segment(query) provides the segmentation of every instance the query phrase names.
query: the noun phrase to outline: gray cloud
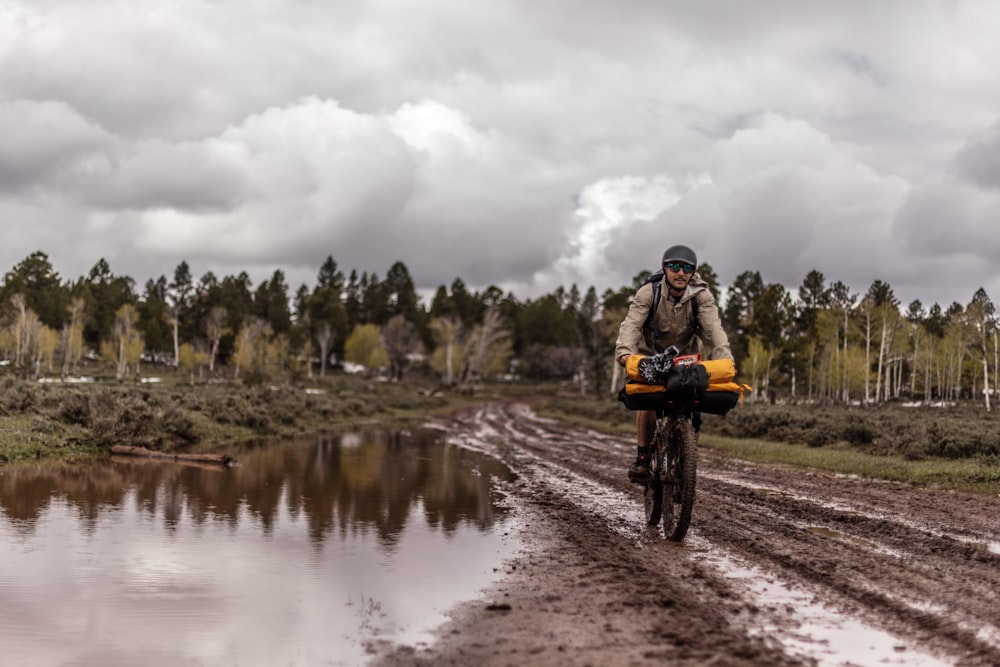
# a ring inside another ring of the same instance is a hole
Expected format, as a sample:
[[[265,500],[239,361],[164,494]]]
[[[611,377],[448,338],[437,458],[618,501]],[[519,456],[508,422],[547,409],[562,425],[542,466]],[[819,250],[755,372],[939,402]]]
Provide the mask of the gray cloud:
[[[989,129],[974,134],[958,153],[956,160],[958,172],[963,179],[982,187],[996,189],[1000,189],[1000,121]]]
[[[473,289],[496,284],[526,299],[571,284],[615,289],[655,262],[668,243],[689,242],[726,283],[746,269],[794,289],[812,268],[863,292],[876,277],[891,283],[903,300],[966,301],[980,284],[1000,299],[1000,281],[990,273],[998,254],[993,230],[1000,182],[1000,80],[993,74],[1000,52],[992,30],[1000,10],[989,2],[843,4],[834,2],[633,2],[470,3],[254,2],[239,8],[203,0],[171,0],[160,4],[13,0],[0,9],[0,217],[17,222],[0,231],[1,262],[11,267],[35,249],[46,251],[64,278],[82,275],[101,257],[141,284],[187,260],[196,274],[247,271],[257,282],[281,267],[292,285],[312,281],[324,257],[331,254],[343,268],[380,273],[402,260],[425,292],[460,277]]]
[[[45,187],[69,172],[84,171],[100,164],[105,158],[105,150],[111,139],[106,133],[82,117],[64,103],[53,101],[14,100],[9,102],[0,102],[0,125],[3,129],[4,138],[0,145],[0,191],[15,191],[23,187]]]

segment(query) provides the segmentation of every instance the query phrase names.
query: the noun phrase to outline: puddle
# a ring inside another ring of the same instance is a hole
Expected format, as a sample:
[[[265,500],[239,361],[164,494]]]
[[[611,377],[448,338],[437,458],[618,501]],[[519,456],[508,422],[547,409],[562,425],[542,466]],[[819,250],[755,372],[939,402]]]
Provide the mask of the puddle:
[[[470,599],[499,576],[500,564],[516,552],[514,521],[496,498],[495,481],[512,479],[509,471],[496,460],[440,442],[439,433],[372,432],[333,438],[284,441],[259,445],[235,453],[242,466],[227,470],[140,461],[0,467],[0,641],[4,648],[4,664],[125,664],[355,665],[366,660],[366,645],[373,640],[429,643],[432,631],[458,601]]]

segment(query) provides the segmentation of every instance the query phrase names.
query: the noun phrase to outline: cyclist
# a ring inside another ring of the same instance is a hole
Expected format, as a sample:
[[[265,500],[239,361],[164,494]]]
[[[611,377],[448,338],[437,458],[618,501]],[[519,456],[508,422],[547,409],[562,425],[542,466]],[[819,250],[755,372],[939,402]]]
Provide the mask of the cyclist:
[[[624,367],[629,356],[634,354],[651,355],[664,351],[671,346],[677,347],[680,355],[698,353],[700,340],[702,358],[707,359],[733,359],[727,335],[723,329],[717,304],[707,284],[697,273],[697,256],[691,248],[683,245],[675,245],[668,248],[662,256],[663,275],[659,282],[659,289],[654,290],[655,278],[638,289],[620,326],[615,351],[615,359]],[[628,479],[634,483],[645,484],[649,475],[649,447],[655,434],[656,411],[636,411],[637,458],[628,471]],[[700,415],[696,414],[691,418],[696,431],[700,428]],[[654,306],[654,292],[659,292],[659,303]]]

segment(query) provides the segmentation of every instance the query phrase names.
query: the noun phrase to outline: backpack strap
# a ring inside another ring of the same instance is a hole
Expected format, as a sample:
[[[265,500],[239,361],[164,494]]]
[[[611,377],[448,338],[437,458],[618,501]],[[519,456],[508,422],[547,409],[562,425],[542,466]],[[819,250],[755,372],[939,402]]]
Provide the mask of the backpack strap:
[[[698,315],[699,305],[696,293],[690,301],[691,305],[692,323],[693,330],[696,335],[700,335],[701,331],[701,327]]]
[[[655,339],[659,337],[659,332],[652,330],[652,324],[655,313],[658,307],[661,296],[662,282],[664,275],[664,271],[662,268],[648,277],[645,283],[652,283],[653,296],[651,306],[648,312],[647,317],[643,325],[643,330],[651,330]]]
[[[651,331],[654,338],[659,338],[659,332],[652,329],[653,319],[661,298],[662,282],[664,275],[662,268],[648,277],[645,283],[652,283],[653,296],[652,303],[642,328],[645,330]],[[694,298],[690,299],[693,331],[697,336],[701,331],[701,326],[698,317],[699,304],[696,294]]]

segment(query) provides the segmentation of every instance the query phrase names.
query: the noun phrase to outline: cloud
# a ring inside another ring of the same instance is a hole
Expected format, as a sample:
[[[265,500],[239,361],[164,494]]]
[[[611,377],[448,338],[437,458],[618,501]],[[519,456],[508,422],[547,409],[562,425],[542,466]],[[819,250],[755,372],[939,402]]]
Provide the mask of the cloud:
[[[907,292],[927,303],[936,302],[947,305],[954,301],[967,304],[977,288],[983,286],[995,300],[1000,292],[1000,280],[995,269],[1000,260],[1000,242],[995,227],[1000,215],[1000,190],[982,188],[950,178],[938,178],[913,190],[900,208],[894,223],[894,235],[899,253],[911,270],[902,273],[897,281],[904,285]]]
[[[959,152],[956,158],[957,173],[962,179],[984,188],[1000,189],[1000,121],[987,130],[973,134]]]
[[[990,222],[1000,181],[997,109],[1000,102],[995,4],[975,0],[922,4],[893,0],[844,8],[843,3],[636,1],[624,9],[613,1],[536,3],[346,2],[337,3],[254,1],[239,8],[203,0],[170,0],[159,4],[12,0],[0,6],[0,215],[25,224],[0,236],[10,266],[38,248],[47,251],[61,274],[76,277],[101,257],[141,284],[187,260],[196,274],[248,272],[258,282],[280,267],[292,285],[311,281],[328,254],[344,269],[380,273],[402,260],[424,292],[461,277],[472,290],[494,284],[529,299],[569,284],[616,289],[656,263],[664,246],[680,241],[696,248],[725,284],[747,269],[794,289],[813,268],[862,292],[876,277],[925,302],[965,297],[979,280],[1000,293],[987,268],[996,260]],[[951,271],[927,276],[932,246],[948,248]]]
[[[81,186],[80,196],[95,208],[110,210],[226,210],[238,204],[246,195],[247,185],[243,156],[221,142],[186,143],[172,144],[157,139],[124,146],[103,166],[99,173],[91,172]]]
[[[637,273],[648,265],[649,244],[645,244],[640,248],[623,247],[616,239],[628,235],[631,228],[653,219],[663,211],[677,202],[680,197],[678,185],[666,176],[648,177],[623,176],[615,179],[603,179],[586,187],[580,195],[578,205],[573,214],[573,223],[566,231],[566,237],[560,245],[558,258],[553,262],[551,269],[540,271],[533,276],[535,284],[560,284],[566,286],[574,284],[583,289],[600,284],[609,277],[621,275],[625,272]]]
[[[562,211],[551,203],[551,188],[538,185],[537,173],[548,167],[511,145],[495,132],[473,127],[464,115],[433,100],[407,104],[390,113],[365,114],[343,108],[336,101],[307,98],[285,107],[270,109],[201,142],[137,142],[115,158],[101,182],[91,184],[88,203],[98,209],[90,217],[89,230],[108,229],[135,242],[130,254],[147,259],[182,257],[195,262],[213,260],[233,265],[272,266],[314,273],[327,254],[349,267],[388,267],[396,261],[404,261],[413,273],[448,285],[456,276],[479,285],[500,282],[513,272],[537,270],[547,264],[561,233],[553,223],[569,211],[569,196]]]
[[[173,157],[194,157],[200,165],[193,178],[184,177],[184,186],[202,182],[205,172],[221,178],[228,193],[206,211],[201,195],[173,206],[153,206],[137,215],[137,248],[143,252],[185,257],[219,256],[227,260],[289,262],[299,253],[311,253],[317,261],[354,237],[379,234],[379,225],[397,219],[411,194],[414,166],[407,148],[384,119],[360,114],[342,108],[335,102],[309,98],[283,108],[271,108],[202,143],[197,149],[173,147]],[[169,167],[158,172],[173,181]],[[205,189],[218,190],[211,183]]]
[[[704,154],[703,171],[638,180],[627,178],[599,183],[589,189],[576,214],[587,221],[572,247],[603,247],[607,263],[595,265],[613,279],[611,284],[628,284],[641,269],[656,270],[663,249],[678,242],[691,246],[716,271],[724,285],[729,283],[742,271],[759,270],[765,279],[795,290],[809,270],[820,270],[831,280],[857,281],[857,276],[868,277],[873,266],[883,265],[891,240],[893,216],[908,190],[903,180],[880,175],[856,158],[848,147],[837,145],[831,138],[802,121],[768,113],[752,119],[727,138],[715,142]],[[570,267],[580,266],[582,258],[596,256],[592,251],[568,256],[563,262]]]
[[[4,138],[0,145],[0,191],[15,192],[27,187],[35,188],[57,185],[60,178],[72,178],[73,174],[87,172],[105,162],[112,139],[105,131],[91,123],[64,103],[55,101],[14,100],[9,102],[0,102],[0,127],[4,128]]]

